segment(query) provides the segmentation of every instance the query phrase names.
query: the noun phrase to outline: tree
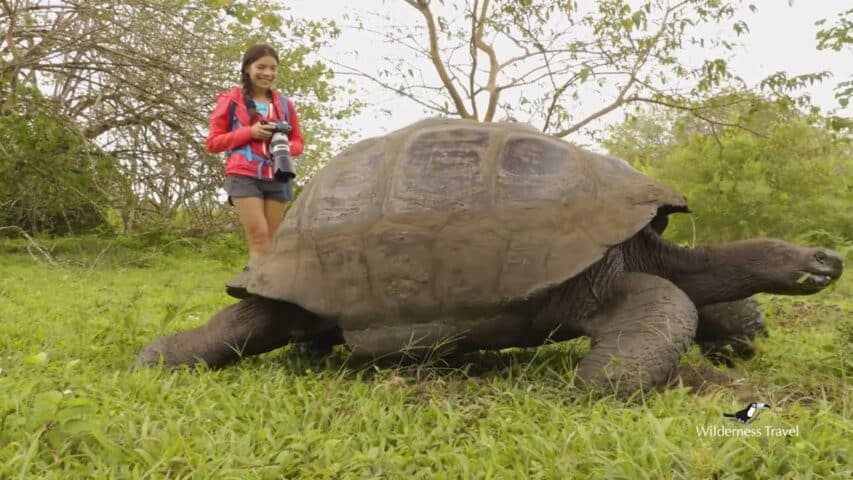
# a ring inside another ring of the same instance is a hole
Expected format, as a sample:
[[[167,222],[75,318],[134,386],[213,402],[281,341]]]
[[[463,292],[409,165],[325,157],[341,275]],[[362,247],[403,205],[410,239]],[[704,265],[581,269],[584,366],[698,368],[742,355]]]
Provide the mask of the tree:
[[[769,101],[749,92],[730,92],[715,103],[732,105],[724,117],[728,123],[745,125],[760,135],[735,127],[713,128],[689,115],[664,111],[659,108],[650,109],[609,128],[607,138],[602,142],[611,154],[621,157],[652,176],[679,189],[689,199],[692,216],[675,216],[667,234],[680,241],[706,243],[763,235],[804,240],[842,247],[853,245],[853,214],[848,207],[853,201],[853,147],[849,128],[840,130],[832,127],[832,119],[810,113],[804,113],[783,102]],[[654,148],[647,150],[641,146],[656,144]],[[743,101],[734,103],[734,97],[741,97]]]
[[[631,104],[654,104],[687,111],[709,122],[699,102],[732,85],[744,88],[744,82],[729,70],[724,55],[736,48],[736,39],[748,32],[748,26],[739,17],[740,0],[650,0],[646,1],[602,0],[591,2],[540,0],[467,0],[463,2],[405,0],[406,4],[418,12],[422,21],[419,26],[399,26],[376,32],[387,42],[405,46],[413,54],[408,58],[385,58],[387,65],[377,73],[363,72],[338,64],[346,73],[362,76],[421,105],[428,113],[490,122],[507,116],[524,118],[549,133],[563,137],[577,132],[610,113]],[[825,72],[795,77],[777,74],[762,84],[780,94],[825,77]],[[423,72],[421,60],[426,58],[433,75]],[[698,54],[705,56],[698,61],[688,56]],[[366,29],[363,19],[358,19],[359,28]]]
[[[209,204],[221,182],[222,158],[208,154],[203,147],[207,116],[217,93],[239,81],[239,59],[245,48],[259,39],[277,45],[281,59],[279,87],[299,100],[301,117],[316,159],[328,157],[327,147],[339,132],[322,120],[344,117],[353,111],[352,105],[334,111],[328,102],[340,92],[330,84],[332,73],[324,64],[311,60],[310,54],[338,33],[329,23],[296,20],[283,14],[281,6],[272,1],[173,0],[168,2],[85,0],[59,0],[53,1],[3,0],[1,23],[8,27],[0,45],[0,87],[2,91],[1,113],[6,115],[30,101],[26,92],[35,90],[49,100],[50,110],[38,112],[52,117],[115,160],[128,181],[123,192],[113,198],[123,217],[125,230],[130,230],[141,216],[168,220],[181,208]]]
[[[103,206],[109,203],[111,191],[122,181],[112,159],[91,148],[91,144],[67,129],[55,117],[41,113],[49,108],[49,101],[41,97],[38,91],[30,91],[25,94],[30,99],[21,108],[0,117],[0,226],[15,226],[30,232],[45,232],[53,234],[78,233],[108,229]],[[17,234],[16,229],[0,228],[0,234]]]

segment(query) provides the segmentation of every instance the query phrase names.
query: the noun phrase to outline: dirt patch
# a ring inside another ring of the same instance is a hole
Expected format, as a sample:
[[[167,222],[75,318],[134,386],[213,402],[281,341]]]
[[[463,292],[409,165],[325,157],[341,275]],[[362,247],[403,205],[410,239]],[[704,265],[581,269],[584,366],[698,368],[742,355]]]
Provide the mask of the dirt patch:
[[[825,303],[783,299],[772,299],[763,307],[767,315],[767,324],[772,328],[800,329],[823,324],[831,324],[849,313],[844,305],[833,303]]]

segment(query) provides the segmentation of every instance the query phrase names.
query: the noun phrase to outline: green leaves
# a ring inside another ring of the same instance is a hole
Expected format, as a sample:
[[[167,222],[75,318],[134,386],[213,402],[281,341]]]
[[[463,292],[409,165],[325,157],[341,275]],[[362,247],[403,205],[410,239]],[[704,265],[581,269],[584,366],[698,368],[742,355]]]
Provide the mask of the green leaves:
[[[109,158],[97,151],[81,134],[61,117],[48,113],[57,109],[57,103],[43,97],[36,89],[19,87],[15,91],[19,104],[14,111],[0,117],[0,218],[0,225],[17,226],[31,232],[67,233],[72,232],[83,233],[105,228],[104,208],[108,202],[108,191],[120,181],[117,170]],[[12,232],[4,232],[0,235],[7,235]]]
[[[818,41],[817,46],[818,50],[829,49],[838,51],[853,44],[853,9],[849,9],[838,13],[834,23],[829,24],[826,28],[817,32],[816,37]],[[827,19],[815,21],[815,25],[820,26],[827,25]]]
[[[739,36],[743,35],[749,32],[749,28],[745,21],[740,20],[734,22],[732,27],[735,32]]]
[[[727,62],[723,59],[717,58],[718,59],[706,60],[701,68],[701,76],[699,77],[698,88],[701,91],[708,92],[722,85],[726,79],[732,78],[728,68]]]
[[[841,239],[853,239],[853,213],[843,205],[853,202],[853,166],[849,161],[852,150],[848,130],[834,130],[835,120],[803,113],[783,99],[773,101],[742,92],[717,97],[706,104],[694,106],[696,117],[688,113],[666,115],[658,109],[639,115],[614,128],[605,144],[613,154],[624,157],[651,175],[678,188],[690,201],[693,217],[673,215],[669,234],[680,241],[688,241],[694,237],[704,243],[767,235],[793,240],[812,231],[825,230],[833,232]]]
[[[836,51],[840,51],[844,49],[852,51],[851,45],[853,45],[853,8],[848,10],[838,13],[835,23],[829,24],[829,26],[817,32],[816,37],[818,41],[817,46],[818,50],[830,49]],[[845,109],[850,103],[850,99],[853,98],[853,78],[840,81],[836,87],[836,97],[840,106]],[[825,19],[816,22],[816,25],[823,26],[827,24]]]

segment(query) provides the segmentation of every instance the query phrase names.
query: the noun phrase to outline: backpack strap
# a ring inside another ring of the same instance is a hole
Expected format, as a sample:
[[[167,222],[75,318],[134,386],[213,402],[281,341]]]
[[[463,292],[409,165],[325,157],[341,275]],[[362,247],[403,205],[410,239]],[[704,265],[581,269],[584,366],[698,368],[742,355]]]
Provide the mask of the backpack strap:
[[[280,95],[280,103],[282,107],[283,116],[283,120],[289,124],[290,124],[289,114],[289,110],[287,101],[287,97],[283,95]]]
[[[228,131],[233,131],[239,123],[236,117],[236,109],[237,103],[232,99],[229,104],[229,108],[230,130]]]
[[[262,169],[265,164],[270,163],[268,159],[254,153],[251,149],[250,143],[240,148],[229,150],[225,152],[225,158],[227,158],[234,152],[239,152],[246,158],[249,163],[257,162],[257,177],[262,179]],[[241,127],[242,125],[236,115],[236,109],[237,105],[236,101],[231,100],[229,106],[229,112],[230,124],[229,131],[233,131],[237,128]]]

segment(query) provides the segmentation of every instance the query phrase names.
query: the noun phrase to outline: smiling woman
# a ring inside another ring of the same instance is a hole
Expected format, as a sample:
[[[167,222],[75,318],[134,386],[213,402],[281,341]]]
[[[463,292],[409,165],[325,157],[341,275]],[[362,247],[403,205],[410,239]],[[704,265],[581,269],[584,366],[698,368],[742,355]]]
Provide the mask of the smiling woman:
[[[266,44],[257,44],[248,49],[243,56],[241,71],[241,85],[219,95],[216,106],[209,119],[209,132],[206,144],[211,153],[225,152],[226,172],[225,188],[230,202],[235,208],[248,240],[249,264],[269,248],[271,236],[277,229],[283,217],[285,202],[293,199],[293,179],[279,180],[274,175],[269,146],[274,131],[273,124],[287,123],[289,127],[289,148],[291,157],[299,156],[303,148],[303,140],[294,103],[274,88],[279,59],[274,49]],[[226,289],[232,296],[240,293],[233,291],[234,285],[242,285],[241,278],[250,267],[246,267],[241,275],[227,284]]]

